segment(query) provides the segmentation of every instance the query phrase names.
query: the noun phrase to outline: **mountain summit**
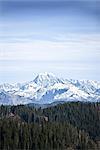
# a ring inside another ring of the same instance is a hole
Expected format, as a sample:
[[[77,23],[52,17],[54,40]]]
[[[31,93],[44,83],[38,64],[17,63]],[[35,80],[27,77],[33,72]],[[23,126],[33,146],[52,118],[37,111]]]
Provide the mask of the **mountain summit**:
[[[61,82],[61,80],[57,78],[54,74],[45,72],[44,73],[40,73],[34,80],[35,83],[40,86],[46,87],[51,85],[55,85],[53,84],[57,83]]]
[[[0,85],[0,105],[2,104],[7,105],[30,104],[28,103],[42,104],[48,104],[53,102],[57,102],[58,103],[62,101],[66,102],[71,101],[85,101],[95,102],[100,101],[100,82],[88,80],[82,80],[62,79],[58,78],[54,75],[51,73],[44,72],[46,73],[41,73],[37,75],[33,81],[28,82],[21,84],[19,84],[11,85],[7,83],[7,84]]]

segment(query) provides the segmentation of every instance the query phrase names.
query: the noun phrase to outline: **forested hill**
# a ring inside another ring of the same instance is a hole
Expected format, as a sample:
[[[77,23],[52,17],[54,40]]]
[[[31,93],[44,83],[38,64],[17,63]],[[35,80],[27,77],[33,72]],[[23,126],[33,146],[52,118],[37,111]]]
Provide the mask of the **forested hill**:
[[[66,149],[75,150],[79,149],[80,150],[88,150],[93,149],[97,150],[100,149],[100,103],[94,103],[68,102],[70,103],[59,104],[56,106],[43,109],[39,108],[37,109],[33,107],[21,105],[17,106],[0,106],[0,150],[5,149],[11,150],[12,149],[28,149],[39,150],[37,149],[44,150],[48,149],[61,150]]]

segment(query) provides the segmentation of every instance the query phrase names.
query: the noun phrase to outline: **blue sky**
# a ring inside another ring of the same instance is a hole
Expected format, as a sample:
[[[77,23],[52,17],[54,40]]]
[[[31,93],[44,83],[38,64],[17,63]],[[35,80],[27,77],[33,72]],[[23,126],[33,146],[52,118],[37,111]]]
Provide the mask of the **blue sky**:
[[[35,0],[0,0],[0,82],[22,82],[27,81],[33,79],[35,75],[41,72],[51,72],[58,76],[66,78],[81,79],[100,80],[100,19],[100,2],[96,0],[85,0],[79,1],[73,0],[53,0],[55,1],[45,0],[46,1],[39,0],[35,1]]]

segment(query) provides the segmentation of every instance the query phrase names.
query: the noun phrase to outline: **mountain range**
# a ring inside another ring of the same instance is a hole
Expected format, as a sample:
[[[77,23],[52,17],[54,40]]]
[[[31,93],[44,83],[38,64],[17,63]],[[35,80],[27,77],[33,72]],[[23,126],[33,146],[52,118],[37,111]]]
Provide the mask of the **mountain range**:
[[[10,105],[29,104],[49,104],[54,103],[74,101],[93,102],[100,102],[100,82],[96,81],[88,80],[81,80],[65,79],[59,78],[52,74],[53,73],[48,73],[44,72],[46,73],[41,73],[37,75],[33,81],[22,83],[11,84],[5,83],[0,85],[0,105]]]

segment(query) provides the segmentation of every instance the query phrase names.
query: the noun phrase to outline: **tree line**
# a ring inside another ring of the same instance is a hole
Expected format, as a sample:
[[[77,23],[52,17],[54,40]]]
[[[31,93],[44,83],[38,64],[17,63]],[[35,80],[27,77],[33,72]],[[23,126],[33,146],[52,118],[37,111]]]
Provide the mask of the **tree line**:
[[[0,106],[0,149],[3,150],[12,150],[16,149],[29,150],[31,149],[36,150],[61,150],[65,149],[72,150],[96,150],[100,149],[100,103],[91,103],[71,102],[72,103],[68,102],[69,103],[59,104],[53,107],[43,109],[41,108],[36,109],[36,108],[29,106],[20,105],[18,106]]]

